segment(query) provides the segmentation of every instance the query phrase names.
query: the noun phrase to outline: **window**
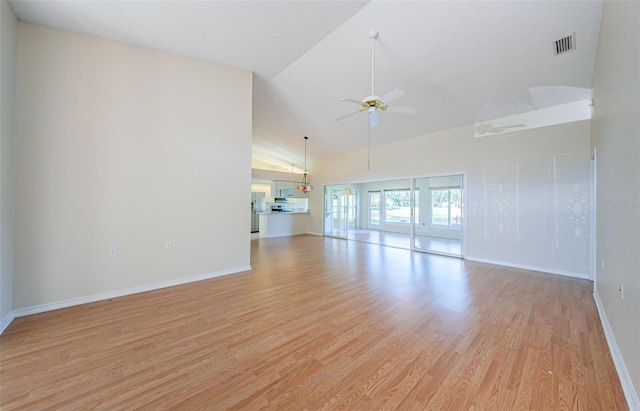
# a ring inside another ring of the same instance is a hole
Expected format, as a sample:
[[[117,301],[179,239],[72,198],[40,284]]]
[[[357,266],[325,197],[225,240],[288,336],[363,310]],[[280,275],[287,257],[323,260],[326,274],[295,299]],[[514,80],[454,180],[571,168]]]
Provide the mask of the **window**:
[[[431,221],[433,225],[456,227],[460,227],[462,222],[461,205],[461,188],[457,187],[449,187],[445,188],[431,188],[432,212],[432,216]]]
[[[385,222],[390,223],[397,223],[408,224],[411,220],[411,205],[410,196],[411,191],[407,189],[401,190],[393,190],[385,191]],[[417,191],[416,189],[416,199],[417,197]]]

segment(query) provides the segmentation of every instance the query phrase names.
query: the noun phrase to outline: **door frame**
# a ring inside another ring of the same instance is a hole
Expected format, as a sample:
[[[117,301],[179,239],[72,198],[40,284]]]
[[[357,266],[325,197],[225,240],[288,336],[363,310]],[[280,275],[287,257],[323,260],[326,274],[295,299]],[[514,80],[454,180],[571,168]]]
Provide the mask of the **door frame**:
[[[367,191],[367,229],[374,230],[380,230],[382,223],[382,212],[383,214],[382,205],[382,190],[374,190],[370,191]],[[371,220],[372,222],[371,213],[372,209],[371,204],[372,204],[371,199],[371,194],[376,193],[378,196],[378,224],[371,225]]]
[[[466,180],[467,176],[466,172],[459,172],[454,173],[412,178],[411,182],[412,190],[415,188],[416,180],[421,179],[455,176],[461,176],[461,190],[460,194],[461,198],[461,205],[460,210],[462,218],[462,221],[460,233],[460,255],[423,249],[415,247],[415,209],[412,205],[411,234],[411,250],[421,252],[449,256],[464,259],[466,248],[467,231],[466,194],[467,187]],[[429,193],[429,204],[431,204],[431,196]],[[415,201],[415,194],[412,198],[412,201]]]
[[[590,160],[590,181],[591,185],[590,196],[590,228],[589,251],[589,280],[594,282],[593,283],[594,292],[596,292],[597,261],[597,239],[596,235],[597,231],[597,220],[596,216],[597,206],[597,150],[594,146]]]

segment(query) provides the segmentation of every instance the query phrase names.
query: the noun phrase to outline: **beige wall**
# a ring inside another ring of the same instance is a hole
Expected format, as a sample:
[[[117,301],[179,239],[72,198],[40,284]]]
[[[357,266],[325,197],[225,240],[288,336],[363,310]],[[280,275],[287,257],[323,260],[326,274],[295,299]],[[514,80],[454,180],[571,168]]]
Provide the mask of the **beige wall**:
[[[238,270],[249,267],[249,209],[228,207],[224,198],[246,198],[249,204],[251,176],[251,116],[252,72],[82,35],[64,32],[20,22],[18,26],[18,65],[16,111],[16,185],[14,309],[65,301],[206,274]],[[118,256],[109,257],[109,247],[118,246]],[[172,251],[165,251],[165,241],[172,241]]]
[[[640,394],[640,119],[640,3],[636,1],[628,2],[613,2],[605,1],[593,88],[595,103],[592,125],[592,145],[597,149],[597,259],[596,290],[635,391],[635,402]],[[624,299],[620,298],[620,283],[624,284]],[[640,407],[637,401],[634,406]]]
[[[8,323],[12,307],[13,270],[13,234],[14,226],[13,222],[14,202],[14,114],[16,51],[16,34],[17,20],[9,4],[4,0],[0,0],[0,142],[0,333]]]
[[[384,180],[389,179],[466,173],[466,258],[529,268],[587,278],[589,261],[589,189],[590,121],[585,120],[490,137],[474,138],[472,126],[453,129],[371,148],[371,170],[367,169],[366,149],[322,159],[314,169],[313,180],[318,189],[311,193],[311,210],[322,210],[322,184]],[[322,214],[313,212],[310,232],[322,233]]]

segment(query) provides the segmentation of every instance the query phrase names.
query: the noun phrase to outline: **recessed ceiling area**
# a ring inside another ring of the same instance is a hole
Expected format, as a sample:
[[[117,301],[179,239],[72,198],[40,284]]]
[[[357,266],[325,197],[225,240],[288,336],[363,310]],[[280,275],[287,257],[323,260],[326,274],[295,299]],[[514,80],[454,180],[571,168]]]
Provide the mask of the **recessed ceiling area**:
[[[368,117],[355,115],[338,122],[333,120],[351,112],[354,107],[338,100],[345,98],[360,100],[371,93],[371,29],[380,32],[375,45],[375,94],[381,96],[397,87],[406,92],[394,104],[417,107],[414,115],[386,112],[380,113],[380,125],[372,129],[371,144],[376,145],[461,126],[485,122],[590,98],[603,1],[502,1],[488,2],[466,1],[384,1],[378,2],[308,1],[265,2],[251,1],[103,1],[36,1],[10,0],[11,5],[20,20],[87,34],[252,70],[254,74],[253,107],[253,141],[254,163],[266,168],[300,171],[303,166],[304,154],[303,136],[309,136],[309,168],[315,158],[363,148],[367,145]],[[556,54],[556,41],[571,36],[572,51]]]

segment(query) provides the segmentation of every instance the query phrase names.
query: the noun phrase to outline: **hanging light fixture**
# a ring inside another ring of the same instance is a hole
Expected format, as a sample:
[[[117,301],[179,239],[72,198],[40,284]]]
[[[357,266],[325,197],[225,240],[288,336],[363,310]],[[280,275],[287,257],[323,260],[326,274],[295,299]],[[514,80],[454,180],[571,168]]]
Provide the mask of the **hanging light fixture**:
[[[313,190],[313,186],[311,184],[308,176],[307,163],[307,143],[308,137],[306,136],[304,137],[305,141],[305,167],[304,171],[303,180],[297,187],[297,190],[302,192],[307,193]]]

